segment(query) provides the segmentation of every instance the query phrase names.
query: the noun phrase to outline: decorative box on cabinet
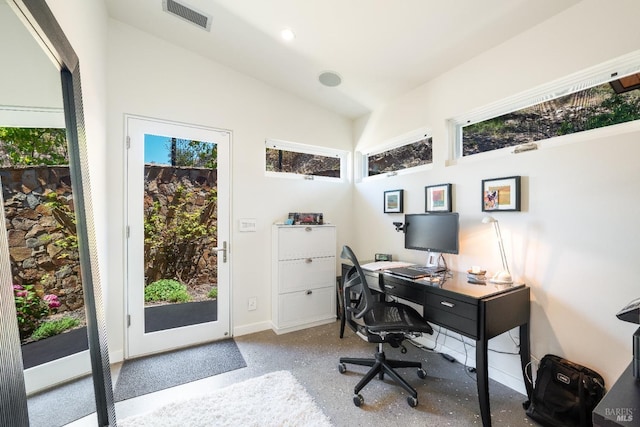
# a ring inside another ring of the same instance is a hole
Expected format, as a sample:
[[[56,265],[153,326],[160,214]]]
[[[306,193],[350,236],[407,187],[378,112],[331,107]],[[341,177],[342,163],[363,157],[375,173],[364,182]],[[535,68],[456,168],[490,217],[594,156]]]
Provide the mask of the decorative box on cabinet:
[[[332,225],[311,225],[307,226],[273,225],[272,232],[272,319],[273,330],[279,334],[336,321],[336,289],[336,227]]]

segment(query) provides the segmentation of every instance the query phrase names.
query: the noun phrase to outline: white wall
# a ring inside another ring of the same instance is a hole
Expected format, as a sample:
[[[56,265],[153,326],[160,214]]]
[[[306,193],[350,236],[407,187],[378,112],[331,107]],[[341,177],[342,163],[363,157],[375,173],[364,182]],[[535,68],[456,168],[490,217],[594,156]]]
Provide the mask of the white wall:
[[[359,183],[355,185],[354,205],[359,219],[354,222],[356,249],[361,258],[372,257],[375,252],[391,252],[398,257],[424,262],[424,254],[404,250],[402,237],[391,224],[403,216],[381,214],[383,191],[399,188],[405,189],[405,213],[424,212],[424,186],[449,182],[454,184],[454,209],[461,214],[461,254],[448,258],[454,269],[464,270],[473,265],[481,265],[492,271],[499,269],[500,259],[492,229],[481,223],[481,180],[516,175],[523,176],[523,207],[520,213],[498,213],[511,271],[532,288],[532,354],[537,359],[548,353],[555,353],[600,371],[610,386],[628,364],[631,357],[631,336],[637,326],[617,320],[614,314],[627,303],[640,295],[640,289],[634,279],[635,261],[639,258],[638,227],[640,176],[636,160],[640,154],[638,124],[621,125],[614,136],[607,129],[549,141],[542,150],[515,155],[507,151],[447,164],[449,145],[445,120],[638,49],[640,33],[635,17],[640,13],[640,2],[629,0],[618,1],[613,12],[609,1],[586,0],[561,14],[450,71],[356,122],[356,150],[363,150],[415,129],[427,126],[434,130],[434,163],[428,171]],[[524,391],[517,356],[490,353],[491,376],[519,390]],[[504,335],[493,340],[489,347],[505,351],[517,351],[511,337]],[[460,358],[464,358],[464,347],[453,339],[446,339],[448,351]]]
[[[232,130],[232,308],[232,321],[235,335],[270,328],[271,223],[285,219],[289,211],[323,211],[325,219],[337,225],[340,242],[349,237],[351,184],[264,177],[264,142],[267,137],[347,150],[352,146],[351,121],[329,112],[206,59],[198,55],[153,37],[112,19],[109,23],[108,83],[108,134],[109,194],[122,194],[125,183],[124,152],[124,113]],[[111,353],[122,351],[124,341],[123,310],[114,306],[124,299],[123,230],[124,204],[116,196],[109,205],[110,233],[109,269],[111,273],[110,300],[114,303],[109,315]],[[238,218],[257,218],[257,233],[237,233]],[[247,311],[247,297],[257,297],[257,311]]]
[[[89,172],[91,188],[91,198],[85,202],[93,215],[95,231],[98,263],[94,264],[98,269],[103,294],[105,296],[110,284],[109,272],[102,260],[107,258],[109,232],[107,216],[108,193],[106,170],[110,167],[105,161],[107,149],[106,122],[106,107],[107,89],[106,72],[107,50],[107,12],[104,2],[98,1],[70,0],[46,0],[49,6],[79,59],[80,69]],[[108,302],[105,298],[105,310],[109,310]]]
[[[638,130],[632,127],[615,136],[593,133],[574,142],[519,155],[482,156],[477,160],[445,166],[448,150],[444,120],[637,49],[640,31],[635,21],[640,5],[634,0],[617,0],[615,12],[605,0],[585,0],[563,13],[405,95],[354,124],[355,138],[349,121],[116,21],[106,20],[102,2],[50,0],[50,4],[80,58],[96,220],[99,230],[103,286],[107,289],[110,351],[122,355],[124,341],[123,204],[119,197],[124,187],[123,114],[128,113],[229,129],[233,131],[233,323],[238,334],[264,328],[270,318],[270,224],[294,210],[324,211],[326,219],[338,225],[338,244],[350,243],[362,259],[376,252],[391,252],[400,257],[420,261],[420,254],[404,250],[401,236],[391,225],[399,216],[381,214],[383,190],[405,188],[405,212],[423,212],[425,184],[454,183],[454,207],[462,215],[461,255],[449,258],[455,269],[479,264],[495,270],[500,264],[492,233],[480,224],[480,181],[485,178],[523,175],[523,212],[499,215],[513,272],[532,287],[532,347],[535,358],[552,352],[599,370],[610,385],[629,362],[634,326],[617,320],[614,313],[639,293],[633,281],[632,266],[640,251],[636,240],[640,179],[633,159],[638,158]],[[350,150],[353,139],[361,150],[425,125],[434,130],[434,163],[432,169],[416,174],[356,184],[354,194],[350,185],[265,178],[263,174],[263,139],[275,138]],[[517,388],[519,371],[516,357],[490,353],[493,377]],[[258,233],[237,233],[237,218],[258,218]],[[491,347],[514,350],[508,336],[492,340]],[[246,297],[258,296],[258,310],[249,313],[246,309]],[[453,339],[445,342],[456,355],[461,350]]]
[[[57,68],[12,9],[6,2],[1,2],[0,7],[0,25],[3,37],[0,37],[0,51],[12,66],[3,66],[0,80],[0,105],[8,106],[62,108],[62,96],[59,72]]]

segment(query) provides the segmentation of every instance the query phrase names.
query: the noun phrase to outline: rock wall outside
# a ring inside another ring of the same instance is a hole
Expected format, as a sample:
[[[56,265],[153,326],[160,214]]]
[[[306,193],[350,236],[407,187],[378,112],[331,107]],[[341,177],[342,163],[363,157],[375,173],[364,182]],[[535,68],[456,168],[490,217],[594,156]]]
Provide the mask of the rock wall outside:
[[[40,294],[49,293],[57,295],[62,305],[58,312],[78,309],[84,305],[78,251],[74,244],[75,227],[73,223],[73,198],[69,168],[65,166],[31,166],[0,168],[5,214],[5,225],[8,233],[9,249],[14,284],[33,285]],[[216,171],[194,168],[146,165],[145,204],[155,200],[163,205],[171,202],[175,191],[179,186],[194,194],[194,206],[202,203],[204,193],[216,184]],[[207,266],[215,265],[215,255],[210,253],[210,248],[202,247],[205,257],[200,259],[202,269],[198,270],[199,282],[215,282],[215,268]],[[214,277],[201,277],[210,274]]]

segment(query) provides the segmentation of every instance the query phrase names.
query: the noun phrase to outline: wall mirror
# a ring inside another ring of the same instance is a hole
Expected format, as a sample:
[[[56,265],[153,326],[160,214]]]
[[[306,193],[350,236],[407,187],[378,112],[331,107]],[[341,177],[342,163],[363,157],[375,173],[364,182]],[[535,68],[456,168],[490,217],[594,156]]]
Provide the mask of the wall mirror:
[[[91,211],[90,185],[78,58],[44,0],[3,0],[0,4],[0,50],[6,60],[0,72],[0,130],[4,129],[3,139],[20,138],[6,129],[60,129],[68,165],[44,165],[25,155],[9,155],[19,144],[5,145],[0,162],[3,208],[0,219],[4,227],[0,227],[0,378],[0,425],[29,425],[27,395],[89,373],[91,380],[85,396],[96,411],[98,426],[115,425],[115,414],[106,337],[106,329],[96,257],[95,233]],[[42,299],[48,307],[81,314],[81,324],[75,337],[57,349],[48,337],[38,342],[28,338],[25,325],[35,317],[29,298]],[[72,249],[62,258],[55,243],[70,238]],[[42,217],[45,212],[55,211],[54,220]],[[48,152],[49,158],[62,153],[56,150]],[[39,353],[49,355],[48,359],[34,357]],[[56,131],[45,135],[50,141]],[[35,350],[32,344],[43,344]],[[51,181],[42,178],[51,175]]]

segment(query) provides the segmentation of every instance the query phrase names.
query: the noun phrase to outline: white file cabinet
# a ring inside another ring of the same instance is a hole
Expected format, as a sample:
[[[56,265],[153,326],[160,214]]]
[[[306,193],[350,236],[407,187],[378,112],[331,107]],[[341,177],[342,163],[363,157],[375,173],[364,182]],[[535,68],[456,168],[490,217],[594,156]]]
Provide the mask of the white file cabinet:
[[[308,226],[274,225],[272,231],[272,318],[273,330],[279,334],[336,321],[336,227],[331,225],[312,225]]]

